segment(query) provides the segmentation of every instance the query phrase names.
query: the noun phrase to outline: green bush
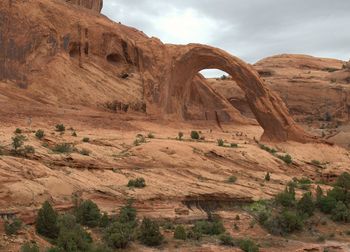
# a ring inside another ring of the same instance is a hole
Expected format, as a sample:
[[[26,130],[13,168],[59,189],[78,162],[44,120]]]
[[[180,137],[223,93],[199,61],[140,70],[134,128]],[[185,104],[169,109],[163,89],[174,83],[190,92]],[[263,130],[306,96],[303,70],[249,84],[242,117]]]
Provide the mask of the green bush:
[[[161,244],[164,238],[162,234],[160,233],[159,226],[156,222],[151,220],[147,218],[144,218],[140,227],[140,231],[139,240],[144,244],[148,246],[157,246]]]
[[[36,221],[36,229],[37,233],[46,237],[54,239],[57,238],[59,230],[57,223],[57,215],[56,211],[52,208],[51,204],[47,201],[45,201],[42,206],[38,213]]]
[[[136,221],[136,217],[137,213],[136,209],[133,206],[132,208],[132,203],[129,202],[127,205],[122,207],[119,212],[118,221],[122,223],[132,223]]]
[[[99,226],[100,227],[104,228],[108,226],[109,225],[111,221],[107,213],[103,213],[103,214],[100,219]]]
[[[349,222],[350,220],[350,211],[344,203],[339,201],[336,205],[334,209],[332,211],[332,217],[331,215],[332,220],[342,222]]]
[[[274,155],[276,152],[277,154],[277,150],[274,149],[262,144],[260,144],[259,147],[264,150]]]
[[[106,229],[103,237],[108,246],[115,249],[122,249],[127,247],[130,241],[132,241],[133,237],[133,230],[130,225],[126,223],[114,222]]]
[[[90,138],[86,137],[84,137],[82,141],[86,143],[90,142]]]
[[[35,134],[36,138],[39,138],[37,139],[42,140],[45,136],[45,134],[43,130],[39,129],[40,130],[37,130]]]
[[[90,200],[85,200],[87,201],[84,201],[79,205],[75,211],[77,220],[77,222],[89,227],[95,227],[99,225],[99,223],[101,216],[100,210],[96,204],[94,202]]]
[[[238,242],[240,249],[244,251],[245,252],[259,252],[259,248],[257,244],[253,241],[249,239],[241,239],[243,240],[239,240]]]
[[[67,143],[61,143],[63,144],[58,144],[53,147],[52,151],[59,153],[69,153],[73,152],[73,146],[71,144]]]
[[[197,221],[193,227],[194,231],[198,232],[202,234],[209,235],[217,235],[221,234],[225,232],[225,229],[222,222],[218,220],[213,220],[215,221]]]
[[[12,146],[14,151],[17,152],[19,148],[21,148],[23,146],[24,142],[26,139],[27,138],[23,135],[17,135],[13,137],[12,138]]]
[[[13,133],[18,134],[22,134],[22,130],[20,128],[16,128],[15,132]]]
[[[5,233],[8,235],[16,235],[21,228],[22,226],[22,221],[17,218],[14,219],[10,221],[5,221]]]
[[[286,187],[284,191],[276,195],[275,200],[276,203],[281,205],[285,207],[293,207],[295,204],[295,193],[294,186],[290,185],[291,186]]]
[[[196,131],[191,131],[191,139],[195,140],[199,140],[200,138],[200,136],[198,132]]]
[[[293,162],[292,159],[292,157],[288,154],[284,155],[278,155],[276,156],[287,164],[289,165],[290,164]]]
[[[284,211],[279,215],[277,217],[277,221],[279,224],[281,228],[284,233],[291,233],[293,232],[302,230],[303,226],[303,221],[300,215],[299,214],[293,211],[288,210]]]
[[[20,251],[21,252],[40,252],[38,245],[35,243],[29,242],[27,242],[21,246]]]
[[[346,190],[350,190],[350,174],[346,172],[343,173],[338,177],[336,182],[335,185]]]
[[[231,143],[230,146],[232,148],[238,148],[239,147],[238,144],[234,143]]]
[[[65,226],[61,226],[57,240],[57,246],[65,251],[72,251],[70,252],[76,251],[78,252],[89,251],[91,247],[92,241],[90,234],[85,231],[79,224],[74,223],[70,223],[68,227]]]
[[[146,186],[145,179],[141,177],[142,178],[138,178],[134,180],[129,180],[127,187],[128,185],[128,187],[143,188]]]
[[[222,245],[229,246],[234,246],[236,245],[234,240],[230,234],[226,233],[222,234],[219,237],[220,242]]]
[[[337,202],[334,198],[327,195],[322,197],[318,200],[318,206],[319,208],[323,213],[330,214],[334,208]]]
[[[186,230],[185,229],[182,225],[177,225],[179,226],[176,226],[174,233],[174,238],[178,240],[186,240],[187,238]]]
[[[62,124],[57,124],[55,127],[56,131],[59,132],[64,132],[65,130],[65,126]]]
[[[224,140],[222,139],[218,139],[217,142],[218,146],[223,147],[224,147]]]
[[[35,152],[35,148],[32,146],[26,145],[22,151],[21,152],[22,154],[26,156],[26,155],[30,154],[34,154]]]
[[[229,177],[227,181],[228,183],[232,184],[236,182],[237,181],[237,177],[232,175],[232,176]]]
[[[315,208],[315,204],[313,201],[311,193],[305,193],[302,198],[298,201],[297,206],[298,211],[303,214],[307,214],[308,216],[312,216],[314,212]]]
[[[199,231],[192,228],[192,229],[187,232],[187,239],[194,240],[198,241],[199,240],[201,239],[202,235]]]

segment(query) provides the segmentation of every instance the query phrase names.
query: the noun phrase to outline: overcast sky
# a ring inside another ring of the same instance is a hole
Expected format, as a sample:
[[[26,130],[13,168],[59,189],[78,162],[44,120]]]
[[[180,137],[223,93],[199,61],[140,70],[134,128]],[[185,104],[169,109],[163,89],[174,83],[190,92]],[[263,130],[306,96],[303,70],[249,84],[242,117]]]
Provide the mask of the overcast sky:
[[[185,44],[193,42],[206,44],[221,48],[250,63],[254,63],[264,57],[284,53],[298,53],[346,60],[350,59],[350,0],[174,0],[170,1],[160,0],[104,0],[103,14],[114,20],[141,30],[149,36],[159,37],[164,43]]]

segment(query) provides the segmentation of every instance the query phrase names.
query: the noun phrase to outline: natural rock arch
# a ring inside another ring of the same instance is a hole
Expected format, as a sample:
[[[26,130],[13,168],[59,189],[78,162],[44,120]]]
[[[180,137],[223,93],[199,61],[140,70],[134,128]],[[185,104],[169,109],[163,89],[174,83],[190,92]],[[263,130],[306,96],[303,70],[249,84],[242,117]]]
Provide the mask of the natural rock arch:
[[[165,89],[164,108],[164,112],[170,114],[176,114],[181,117],[183,112],[183,100],[194,76],[201,70],[213,68],[222,70],[230,74],[240,87],[245,93],[249,105],[257,120],[264,130],[263,139],[275,141],[282,141],[293,140],[301,142],[307,142],[312,140],[312,137],[305,132],[302,128],[298,126],[289,114],[288,109],[278,95],[273,92],[266,87],[256,71],[251,68],[248,64],[222,50],[208,46],[196,44],[189,44],[191,45],[177,47],[177,50],[173,50],[174,55],[171,70],[170,78]]]

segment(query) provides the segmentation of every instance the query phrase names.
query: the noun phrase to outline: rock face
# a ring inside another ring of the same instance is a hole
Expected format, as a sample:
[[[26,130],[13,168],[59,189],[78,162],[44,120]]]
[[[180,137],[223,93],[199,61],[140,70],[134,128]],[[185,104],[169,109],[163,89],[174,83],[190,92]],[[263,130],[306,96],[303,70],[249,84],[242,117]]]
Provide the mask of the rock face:
[[[197,107],[199,114],[198,119],[214,119],[218,121],[232,121],[242,123],[250,123],[221,96],[208,86],[207,82],[198,75],[198,71],[209,68],[218,68],[230,74],[244,93],[250,107],[259,123],[264,129],[263,139],[278,141],[293,140],[303,142],[313,140],[291,118],[282,100],[276,94],[266,87],[256,71],[239,59],[217,48],[196,44],[191,44],[186,46],[166,45],[156,38],[150,38],[135,29],[114,23],[102,16],[92,15],[90,10],[67,8],[67,3],[38,0],[30,0],[23,2],[2,1],[0,7],[2,20],[0,28],[0,80],[6,84],[2,85],[4,94],[13,95],[21,94],[28,99],[53,104],[79,104],[87,106],[103,105],[112,100],[127,103],[147,103],[147,113],[160,117],[180,119],[194,119],[188,107]],[[101,11],[102,1],[67,1],[97,11]],[[202,97],[195,102],[192,98],[196,94],[202,93]],[[11,93],[15,88],[19,89],[15,94]],[[26,32],[18,34],[19,29]]]
[[[66,2],[82,6],[89,9],[99,12],[101,12],[103,5],[103,0],[65,0]]]

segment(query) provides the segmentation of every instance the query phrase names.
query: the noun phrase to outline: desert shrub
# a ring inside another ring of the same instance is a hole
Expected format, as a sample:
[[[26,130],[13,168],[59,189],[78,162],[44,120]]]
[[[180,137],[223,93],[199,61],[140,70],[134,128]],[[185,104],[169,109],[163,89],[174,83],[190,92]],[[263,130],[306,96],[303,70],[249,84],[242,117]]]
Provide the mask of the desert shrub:
[[[89,251],[87,252],[112,252],[114,251],[105,244],[93,244]]]
[[[318,185],[316,189],[316,205],[318,206],[321,199],[324,195],[323,192],[322,188]]]
[[[192,228],[192,229],[187,232],[187,239],[193,240],[197,240],[197,241],[201,239],[202,235],[199,231]]]
[[[71,223],[70,222],[69,227],[63,226],[61,226],[57,240],[57,246],[65,251],[76,251],[78,252],[89,251],[91,247],[92,241],[90,234],[85,231],[81,225],[75,223]]]
[[[99,225],[99,223],[101,216],[100,210],[96,204],[92,201],[91,200],[87,200],[85,201],[84,201],[76,208],[75,213],[77,220],[77,222],[82,224],[83,225],[91,227],[95,227]]]
[[[134,140],[134,145],[137,146],[138,146],[143,143],[146,143],[146,139],[145,138],[142,134],[138,134],[136,137],[135,142]]]
[[[200,136],[198,132],[196,131],[191,131],[191,139],[195,140],[199,140],[200,138]]]
[[[22,134],[22,130],[19,128],[15,128],[17,129],[13,132],[16,134]]]
[[[278,151],[273,148],[271,148],[263,144],[260,144],[259,147],[264,150],[272,154],[274,154]]]
[[[80,152],[80,154],[85,156],[89,156],[91,152],[90,151],[86,149],[82,149]]]
[[[270,181],[271,177],[269,172],[267,172],[264,179],[266,181]]]
[[[337,202],[333,197],[327,195],[322,197],[318,200],[318,206],[319,208],[323,213],[330,214],[332,211]]]
[[[345,222],[349,222],[350,220],[350,211],[344,203],[339,201],[336,205],[334,209],[332,211],[332,217],[331,215],[332,220],[337,221]]]
[[[179,132],[178,135],[178,139],[181,140],[182,140],[183,136],[184,136],[183,132]]]
[[[23,155],[34,154],[35,152],[35,148],[32,146],[26,145],[22,151],[21,151]]]
[[[45,134],[43,130],[39,129],[40,130],[37,130],[35,134],[36,138],[38,138],[40,140],[44,138],[45,136]]]
[[[149,132],[147,136],[150,140],[151,139],[155,138],[155,135],[154,134],[150,132],[150,134]]]
[[[86,143],[90,142],[90,138],[86,137],[84,137],[82,141]]]
[[[119,212],[118,221],[122,223],[132,223],[136,221],[136,217],[137,213],[136,209],[132,206],[132,202],[128,202],[128,204],[122,207]]]
[[[106,227],[110,224],[111,221],[107,213],[103,213],[100,219],[99,223],[99,227],[105,228]]]
[[[218,220],[214,220],[212,221],[197,221],[194,226],[193,229],[198,232],[202,234],[211,235],[217,235],[221,234],[225,232],[225,229],[222,222]]]
[[[144,218],[140,227],[140,229],[139,240],[144,244],[148,246],[157,246],[161,244],[164,238],[162,234],[160,233],[159,226],[156,222],[147,218]]]
[[[259,248],[257,244],[253,241],[249,239],[243,239],[238,241],[238,244],[241,250],[243,250],[245,252],[258,252],[259,250]]]
[[[227,181],[227,182],[232,184],[236,182],[237,181],[237,177],[232,175],[232,176],[229,177]]]
[[[288,154],[284,155],[278,155],[276,156],[287,164],[289,165],[290,164],[293,162],[292,159],[292,157]]]
[[[239,147],[238,144],[234,143],[231,143],[230,146],[232,148],[238,148]]]
[[[335,185],[346,190],[349,190],[350,188],[350,174],[346,172],[343,173],[338,177],[336,182]]]
[[[73,131],[72,135],[73,137],[77,137],[77,135],[76,131]]]
[[[73,152],[73,146],[69,143],[60,143],[62,144],[58,144],[54,146],[52,150],[55,152],[60,153],[69,153]]]
[[[45,251],[48,252],[65,252],[62,248],[56,247],[52,247],[50,248],[49,248]]]
[[[276,203],[281,205],[285,207],[293,207],[295,204],[295,193],[294,186],[290,185],[291,186],[286,187],[284,191],[282,192],[281,192],[275,196],[275,201]]]
[[[64,132],[65,130],[65,126],[62,124],[57,124],[55,127],[56,131],[59,132]]]
[[[217,142],[218,146],[223,147],[224,147],[224,140],[222,139],[218,139]]]
[[[219,237],[220,242],[222,245],[229,246],[234,246],[236,245],[234,240],[230,234],[226,233],[222,234]]]
[[[20,252],[40,252],[38,245],[35,243],[29,242],[27,242],[23,244],[20,249]]]
[[[127,247],[129,243],[133,238],[133,230],[129,224],[127,223],[114,222],[106,229],[103,238],[108,245],[110,247],[116,249],[122,249]]]
[[[59,230],[57,223],[57,215],[56,211],[52,208],[51,204],[47,201],[45,201],[42,206],[38,213],[36,221],[36,229],[37,233],[46,237],[54,239],[57,238]]]
[[[279,224],[281,228],[284,233],[293,233],[291,232],[302,230],[303,226],[303,221],[301,216],[296,212],[288,210],[284,211],[281,214],[277,216],[277,221]]]
[[[142,178],[137,178],[133,180],[134,179],[130,180],[129,181],[127,186],[129,187],[142,188],[144,188],[146,186],[145,179],[141,177]]]
[[[179,226],[176,226],[174,233],[174,238],[178,240],[186,240],[187,238],[186,230],[185,229],[182,225],[177,225]]]
[[[298,211],[302,214],[307,214],[308,216],[312,216],[315,209],[315,205],[313,201],[311,193],[305,193],[301,199],[297,202],[297,207]]]
[[[5,233],[8,235],[13,235],[17,234],[19,230],[20,230],[22,226],[22,221],[17,218],[14,219],[10,221],[5,221],[4,225],[5,227]]]
[[[26,139],[27,138],[23,135],[17,135],[13,137],[12,138],[12,146],[14,151],[17,152],[19,148],[21,148],[23,146],[24,142]]]
[[[336,186],[331,190],[327,192],[327,196],[334,198],[337,201],[347,202],[349,197],[349,193],[345,190],[342,188]]]
[[[312,160],[311,163],[317,166],[321,165],[321,162],[317,160]]]

